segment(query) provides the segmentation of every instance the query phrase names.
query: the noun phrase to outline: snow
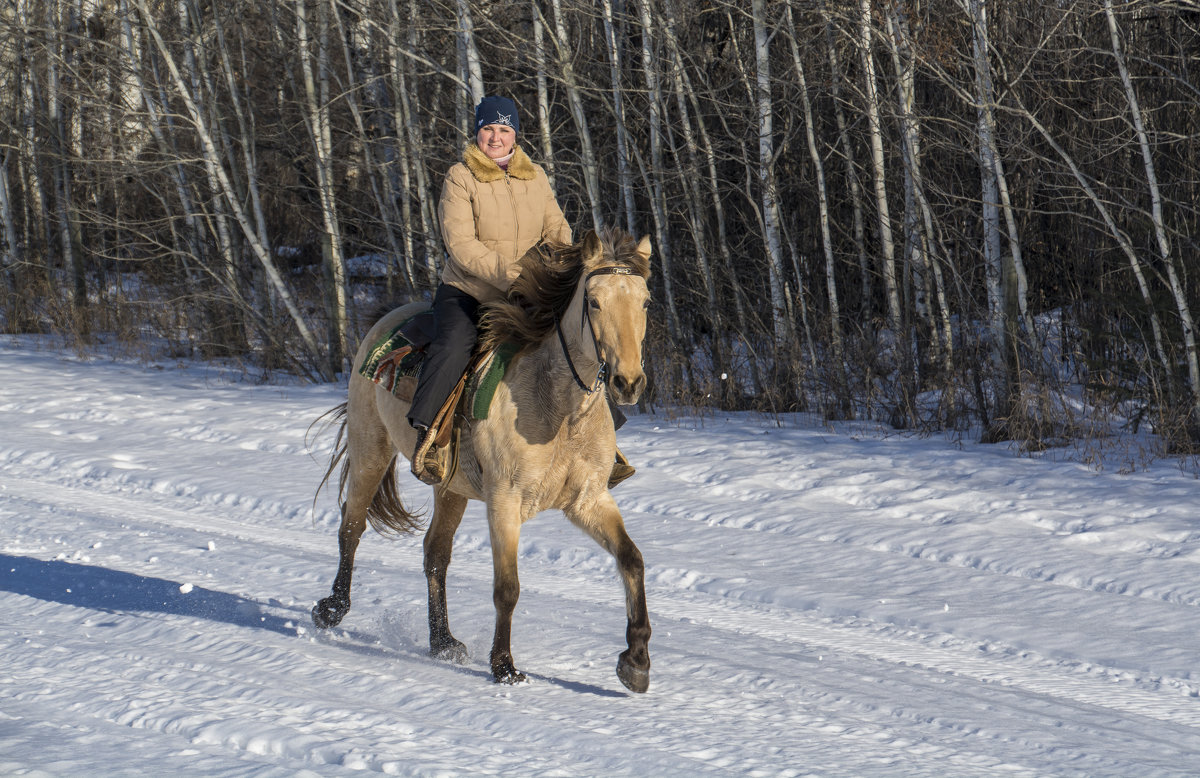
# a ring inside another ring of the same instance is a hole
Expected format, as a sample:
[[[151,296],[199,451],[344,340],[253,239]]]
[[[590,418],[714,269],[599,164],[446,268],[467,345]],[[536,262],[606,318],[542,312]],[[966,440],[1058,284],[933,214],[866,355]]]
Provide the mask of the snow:
[[[208,367],[85,359],[10,338],[0,352],[0,775],[326,776],[371,772],[402,775],[643,776],[727,775],[1106,776],[1200,774],[1200,533],[1196,518],[1200,481],[1170,460],[1124,474],[1053,458],[1020,458],[1007,447],[888,435],[862,424],[824,425],[809,417],[767,418],[742,413],[701,419],[634,415],[619,437],[639,473],[614,492],[645,559],[653,634],[650,692],[635,696],[621,687],[613,668],[624,643],[624,601],[611,558],[557,514],[547,512],[524,527],[520,557],[522,592],[514,621],[513,655],[530,682],[512,687],[492,683],[487,663],[492,621],[490,556],[483,510],[473,503],[459,532],[448,582],[451,625],[472,654],[465,667],[428,658],[421,539],[363,536],[350,615],[328,634],[311,626],[310,607],[329,591],[337,559],[337,505],[328,491],[313,500],[333,439],[309,425],[344,397],[344,386],[258,385]],[[416,506],[430,503],[430,490],[404,474],[402,492]]]

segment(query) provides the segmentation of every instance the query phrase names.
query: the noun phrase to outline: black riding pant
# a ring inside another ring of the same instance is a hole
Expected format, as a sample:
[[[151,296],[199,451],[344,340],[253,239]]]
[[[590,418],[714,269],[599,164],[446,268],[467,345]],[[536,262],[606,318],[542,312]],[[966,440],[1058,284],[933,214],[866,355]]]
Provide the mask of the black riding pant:
[[[452,285],[440,284],[435,294],[433,306],[436,334],[428,349],[420,370],[413,399],[408,416],[409,422],[415,426],[431,426],[439,410],[465,372],[475,347],[480,304],[474,297]]]

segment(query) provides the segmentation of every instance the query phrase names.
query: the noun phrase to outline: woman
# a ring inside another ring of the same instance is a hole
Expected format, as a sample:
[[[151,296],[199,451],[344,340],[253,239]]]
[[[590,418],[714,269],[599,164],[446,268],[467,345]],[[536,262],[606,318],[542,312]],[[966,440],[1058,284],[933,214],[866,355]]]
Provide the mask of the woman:
[[[520,125],[516,104],[506,97],[485,97],[475,108],[475,139],[445,177],[439,208],[442,233],[448,256],[433,303],[437,333],[421,368],[408,419],[419,435],[412,462],[412,472],[425,483],[438,483],[439,477],[426,468],[426,457],[436,432],[432,427],[436,415],[464,373],[475,345],[480,304],[502,299],[519,271],[518,261],[529,249],[546,240],[570,244],[572,234],[543,169],[532,161],[516,143]]]

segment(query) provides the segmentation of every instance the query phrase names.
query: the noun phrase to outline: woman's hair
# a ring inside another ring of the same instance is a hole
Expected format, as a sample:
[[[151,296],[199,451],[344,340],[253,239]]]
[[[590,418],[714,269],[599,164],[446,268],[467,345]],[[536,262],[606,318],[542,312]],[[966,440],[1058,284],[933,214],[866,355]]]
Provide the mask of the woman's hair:
[[[597,233],[588,233],[583,240],[573,244],[543,243],[529,250],[519,261],[521,272],[510,288],[506,300],[485,304],[480,322],[479,350],[488,351],[504,343],[515,343],[522,347],[539,342],[549,335],[571,302],[582,274],[602,266],[616,265],[628,267],[643,278],[649,277],[649,261],[637,252],[635,239],[615,228],[606,228]]]

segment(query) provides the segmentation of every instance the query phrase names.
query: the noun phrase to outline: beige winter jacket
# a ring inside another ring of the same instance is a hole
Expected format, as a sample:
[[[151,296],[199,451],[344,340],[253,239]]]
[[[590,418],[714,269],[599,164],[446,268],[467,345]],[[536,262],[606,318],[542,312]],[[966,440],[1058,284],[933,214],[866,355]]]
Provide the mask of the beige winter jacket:
[[[557,202],[545,173],[517,146],[506,173],[472,142],[465,150],[462,161],[450,168],[444,183],[439,209],[443,239],[449,255],[441,280],[466,292],[481,302],[500,300],[518,274],[518,260],[531,248],[544,240],[570,243],[571,230]]]

